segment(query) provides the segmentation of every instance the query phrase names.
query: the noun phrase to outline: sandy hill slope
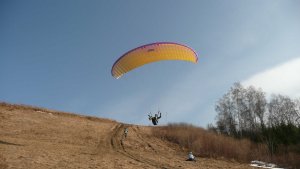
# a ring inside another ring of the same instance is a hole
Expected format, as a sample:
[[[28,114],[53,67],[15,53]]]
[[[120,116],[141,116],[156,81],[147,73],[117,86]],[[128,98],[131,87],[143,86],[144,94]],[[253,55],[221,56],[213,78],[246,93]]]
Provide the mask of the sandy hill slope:
[[[83,116],[27,106],[13,105],[4,103],[0,103],[0,169],[10,168],[15,169],[20,168],[24,169],[63,168],[88,168],[92,169],[97,168],[122,168],[126,169],[133,168],[200,168],[204,169],[227,168],[251,168],[249,165],[221,160],[202,158],[198,158],[198,162],[191,162],[185,161],[186,154],[176,145],[152,136],[152,126],[140,126],[120,123],[111,120],[92,117]],[[124,129],[126,126],[129,130],[127,138],[124,138]]]

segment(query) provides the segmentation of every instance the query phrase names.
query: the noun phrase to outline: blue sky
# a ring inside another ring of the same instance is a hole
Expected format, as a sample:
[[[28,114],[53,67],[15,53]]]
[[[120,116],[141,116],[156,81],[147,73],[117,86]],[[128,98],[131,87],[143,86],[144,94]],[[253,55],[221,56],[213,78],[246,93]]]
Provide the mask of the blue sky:
[[[169,122],[185,122],[204,127],[209,123],[213,123],[216,115],[214,108],[216,102],[237,81],[241,82],[246,85],[253,85],[260,87],[268,93],[280,93],[300,98],[300,80],[298,76],[300,65],[300,20],[300,1],[285,0],[221,1],[176,0],[172,1],[144,0],[113,1],[53,0],[39,1],[1,0],[0,8],[0,101],[38,106],[81,114],[109,118],[128,123],[150,125],[146,114],[159,110],[163,112],[163,117],[160,124],[165,124]],[[150,43],[163,41],[180,43],[189,46],[195,50],[200,58],[198,64],[172,61],[150,64],[128,73],[117,81],[110,74],[111,66],[121,55],[135,47]]]

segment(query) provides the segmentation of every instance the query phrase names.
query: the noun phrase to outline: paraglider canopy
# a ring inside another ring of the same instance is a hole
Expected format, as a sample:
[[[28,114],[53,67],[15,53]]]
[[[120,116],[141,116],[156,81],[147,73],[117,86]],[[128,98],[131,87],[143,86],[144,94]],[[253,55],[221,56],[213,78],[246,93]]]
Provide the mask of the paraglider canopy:
[[[141,46],[131,50],[126,53],[119,58],[113,65],[111,71],[112,76],[118,79],[126,73],[134,69],[149,63],[156,62],[164,60],[178,60],[187,61],[195,63],[197,63],[198,59],[196,52],[192,49],[191,48],[181,44],[170,42],[156,42],[158,43],[153,43]]]

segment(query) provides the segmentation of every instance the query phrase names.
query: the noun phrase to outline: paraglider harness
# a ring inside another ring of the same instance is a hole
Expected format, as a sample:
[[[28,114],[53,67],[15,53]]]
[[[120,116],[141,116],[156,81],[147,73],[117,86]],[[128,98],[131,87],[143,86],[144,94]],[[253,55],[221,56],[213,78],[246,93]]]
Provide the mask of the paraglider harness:
[[[151,120],[153,124],[153,125],[157,125],[158,123],[158,121],[161,117],[161,113],[159,110],[157,114],[155,114],[154,118],[151,113],[147,116],[149,116],[149,120]],[[158,115],[159,113],[159,117]]]

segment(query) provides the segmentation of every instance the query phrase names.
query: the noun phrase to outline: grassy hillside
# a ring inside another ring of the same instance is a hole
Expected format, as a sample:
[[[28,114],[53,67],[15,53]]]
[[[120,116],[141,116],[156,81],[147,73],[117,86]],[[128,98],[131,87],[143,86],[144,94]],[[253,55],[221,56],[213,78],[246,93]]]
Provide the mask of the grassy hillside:
[[[231,160],[226,160],[203,157],[200,153],[197,162],[191,162],[185,161],[187,154],[187,150],[182,148],[177,144],[164,139],[159,138],[153,135],[160,128],[149,126],[140,126],[128,124],[124,124],[111,120],[78,115],[70,113],[56,111],[29,106],[0,103],[0,169],[6,169],[10,168],[19,169],[34,169],[39,168],[43,169],[68,168],[105,168],[109,169],[114,168],[122,168],[126,169],[133,168],[196,168],[210,169],[221,168],[252,168],[246,163],[242,163]],[[129,130],[128,137],[124,138],[123,132],[126,127]]]
[[[268,148],[266,144],[258,143],[254,143],[247,139],[235,139],[235,138],[219,134],[201,128],[186,124],[169,124],[168,126],[164,126],[154,129],[154,135],[157,137],[177,144],[184,149],[194,152],[197,156],[208,158],[223,159],[238,161],[244,163],[248,163],[253,160],[260,160],[273,163],[290,168],[300,168],[300,154],[294,153],[295,152],[284,151],[284,146],[282,152],[272,156],[272,158],[268,152]]]

